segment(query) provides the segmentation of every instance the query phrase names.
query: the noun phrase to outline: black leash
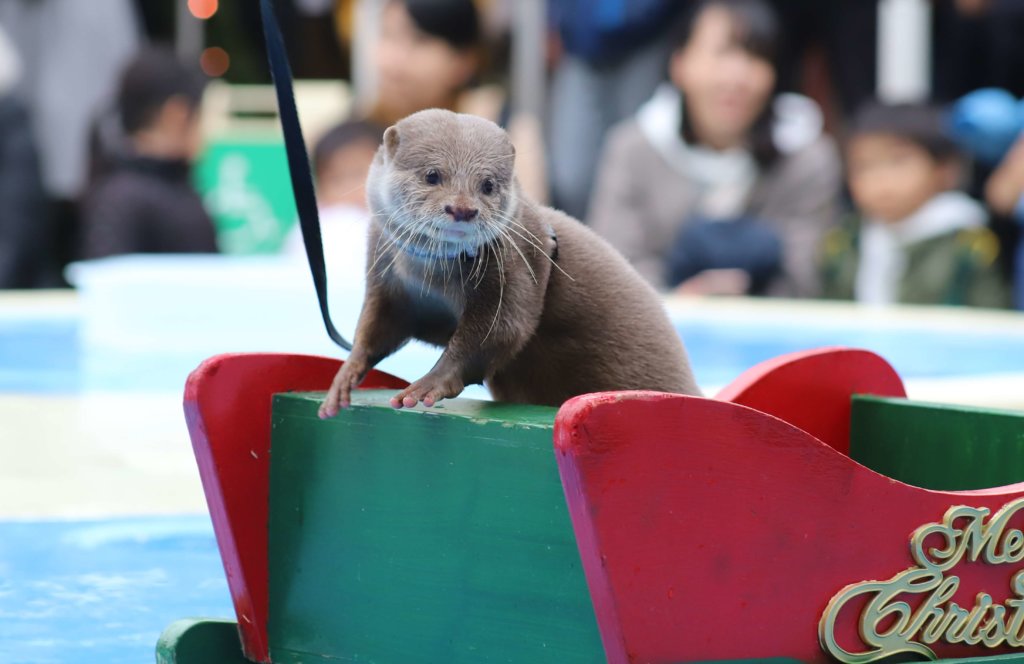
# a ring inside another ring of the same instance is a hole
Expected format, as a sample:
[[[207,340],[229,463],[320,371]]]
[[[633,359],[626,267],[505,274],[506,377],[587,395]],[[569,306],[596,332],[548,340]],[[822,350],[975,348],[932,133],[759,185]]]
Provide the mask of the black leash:
[[[261,12],[268,59],[273,81],[275,86],[294,196],[303,240],[323,320],[329,337],[344,350],[352,350],[352,345],[337,330],[331,320],[327,300],[327,281],[320,225],[310,165],[294,99],[292,76],[280,28],[270,0],[261,0]]]

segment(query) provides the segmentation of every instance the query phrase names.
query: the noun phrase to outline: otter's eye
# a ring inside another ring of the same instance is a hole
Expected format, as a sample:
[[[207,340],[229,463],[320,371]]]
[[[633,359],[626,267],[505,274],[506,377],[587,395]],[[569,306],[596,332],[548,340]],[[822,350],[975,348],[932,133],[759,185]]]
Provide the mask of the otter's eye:
[[[429,185],[438,185],[441,180],[441,176],[438,170],[434,169],[429,169],[425,175],[425,182]]]
[[[482,182],[481,186],[481,190],[484,195],[491,195],[494,193],[495,185],[493,179],[487,178]]]

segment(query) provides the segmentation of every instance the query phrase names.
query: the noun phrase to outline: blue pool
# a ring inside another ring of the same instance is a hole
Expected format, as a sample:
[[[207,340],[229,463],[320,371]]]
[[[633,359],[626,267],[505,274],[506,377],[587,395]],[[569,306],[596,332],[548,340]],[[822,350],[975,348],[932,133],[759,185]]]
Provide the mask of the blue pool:
[[[685,340],[696,375],[703,385],[724,385],[755,364],[784,353],[824,346],[853,346],[873,350],[889,360],[905,379],[938,378],[1024,372],[1024,332],[986,329],[975,331],[931,329],[925,326],[861,328],[827,324],[810,324],[806,321],[714,322],[702,318],[678,321],[678,327]],[[73,393],[84,390],[180,391],[189,372],[203,359],[218,350],[203,351],[160,348],[130,350],[105,347],[83,347],[80,337],[80,322],[74,317],[0,317],[0,393]],[[403,363],[400,359],[384,368],[410,379],[416,376],[422,362]]]
[[[0,522],[0,663],[9,664],[91,663],[102,664],[140,664],[153,661],[157,636],[171,621],[188,616],[232,616],[232,607],[208,516],[187,516],[63,522]]]
[[[26,317],[0,317],[0,391],[11,392],[73,392],[79,388],[79,366],[78,323],[76,319],[68,317],[42,319]]]

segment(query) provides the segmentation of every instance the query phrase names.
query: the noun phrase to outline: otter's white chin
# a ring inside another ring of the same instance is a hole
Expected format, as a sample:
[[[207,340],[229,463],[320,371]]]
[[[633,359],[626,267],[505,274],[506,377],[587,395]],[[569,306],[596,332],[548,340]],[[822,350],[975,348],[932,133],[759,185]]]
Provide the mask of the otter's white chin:
[[[476,244],[480,238],[479,229],[477,225],[472,223],[460,222],[439,221],[434,224],[431,235],[437,239],[447,242],[462,244]]]
[[[399,244],[407,253],[422,260],[452,259],[464,256],[476,257],[481,246],[485,243],[479,227],[475,224],[460,222],[456,223],[438,220],[428,225],[417,233],[412,241],[404,241]]]

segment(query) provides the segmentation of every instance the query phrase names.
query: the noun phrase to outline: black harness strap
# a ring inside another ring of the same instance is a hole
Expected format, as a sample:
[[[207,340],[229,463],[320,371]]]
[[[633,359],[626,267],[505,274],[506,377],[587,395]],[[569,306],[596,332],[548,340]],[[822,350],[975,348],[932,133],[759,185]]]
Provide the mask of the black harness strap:
[[[553,248],[551,253],[550,258],[553,262],[557,262],[558,258],[558,238],[556,232],[552,226],[548,225],[547,230],[549,237],[553,242]]]
[[[293,190],[303,240],[323,320],[329,337],[344,350],[352,350],[352,345],[337,330],[331,321],[327,300],[327,281],[320,225],[311,171],[295,103],[291,72],[280,28],[270,0],[261,0],[261,12],[268,59],[273,81],[275,86]]]

